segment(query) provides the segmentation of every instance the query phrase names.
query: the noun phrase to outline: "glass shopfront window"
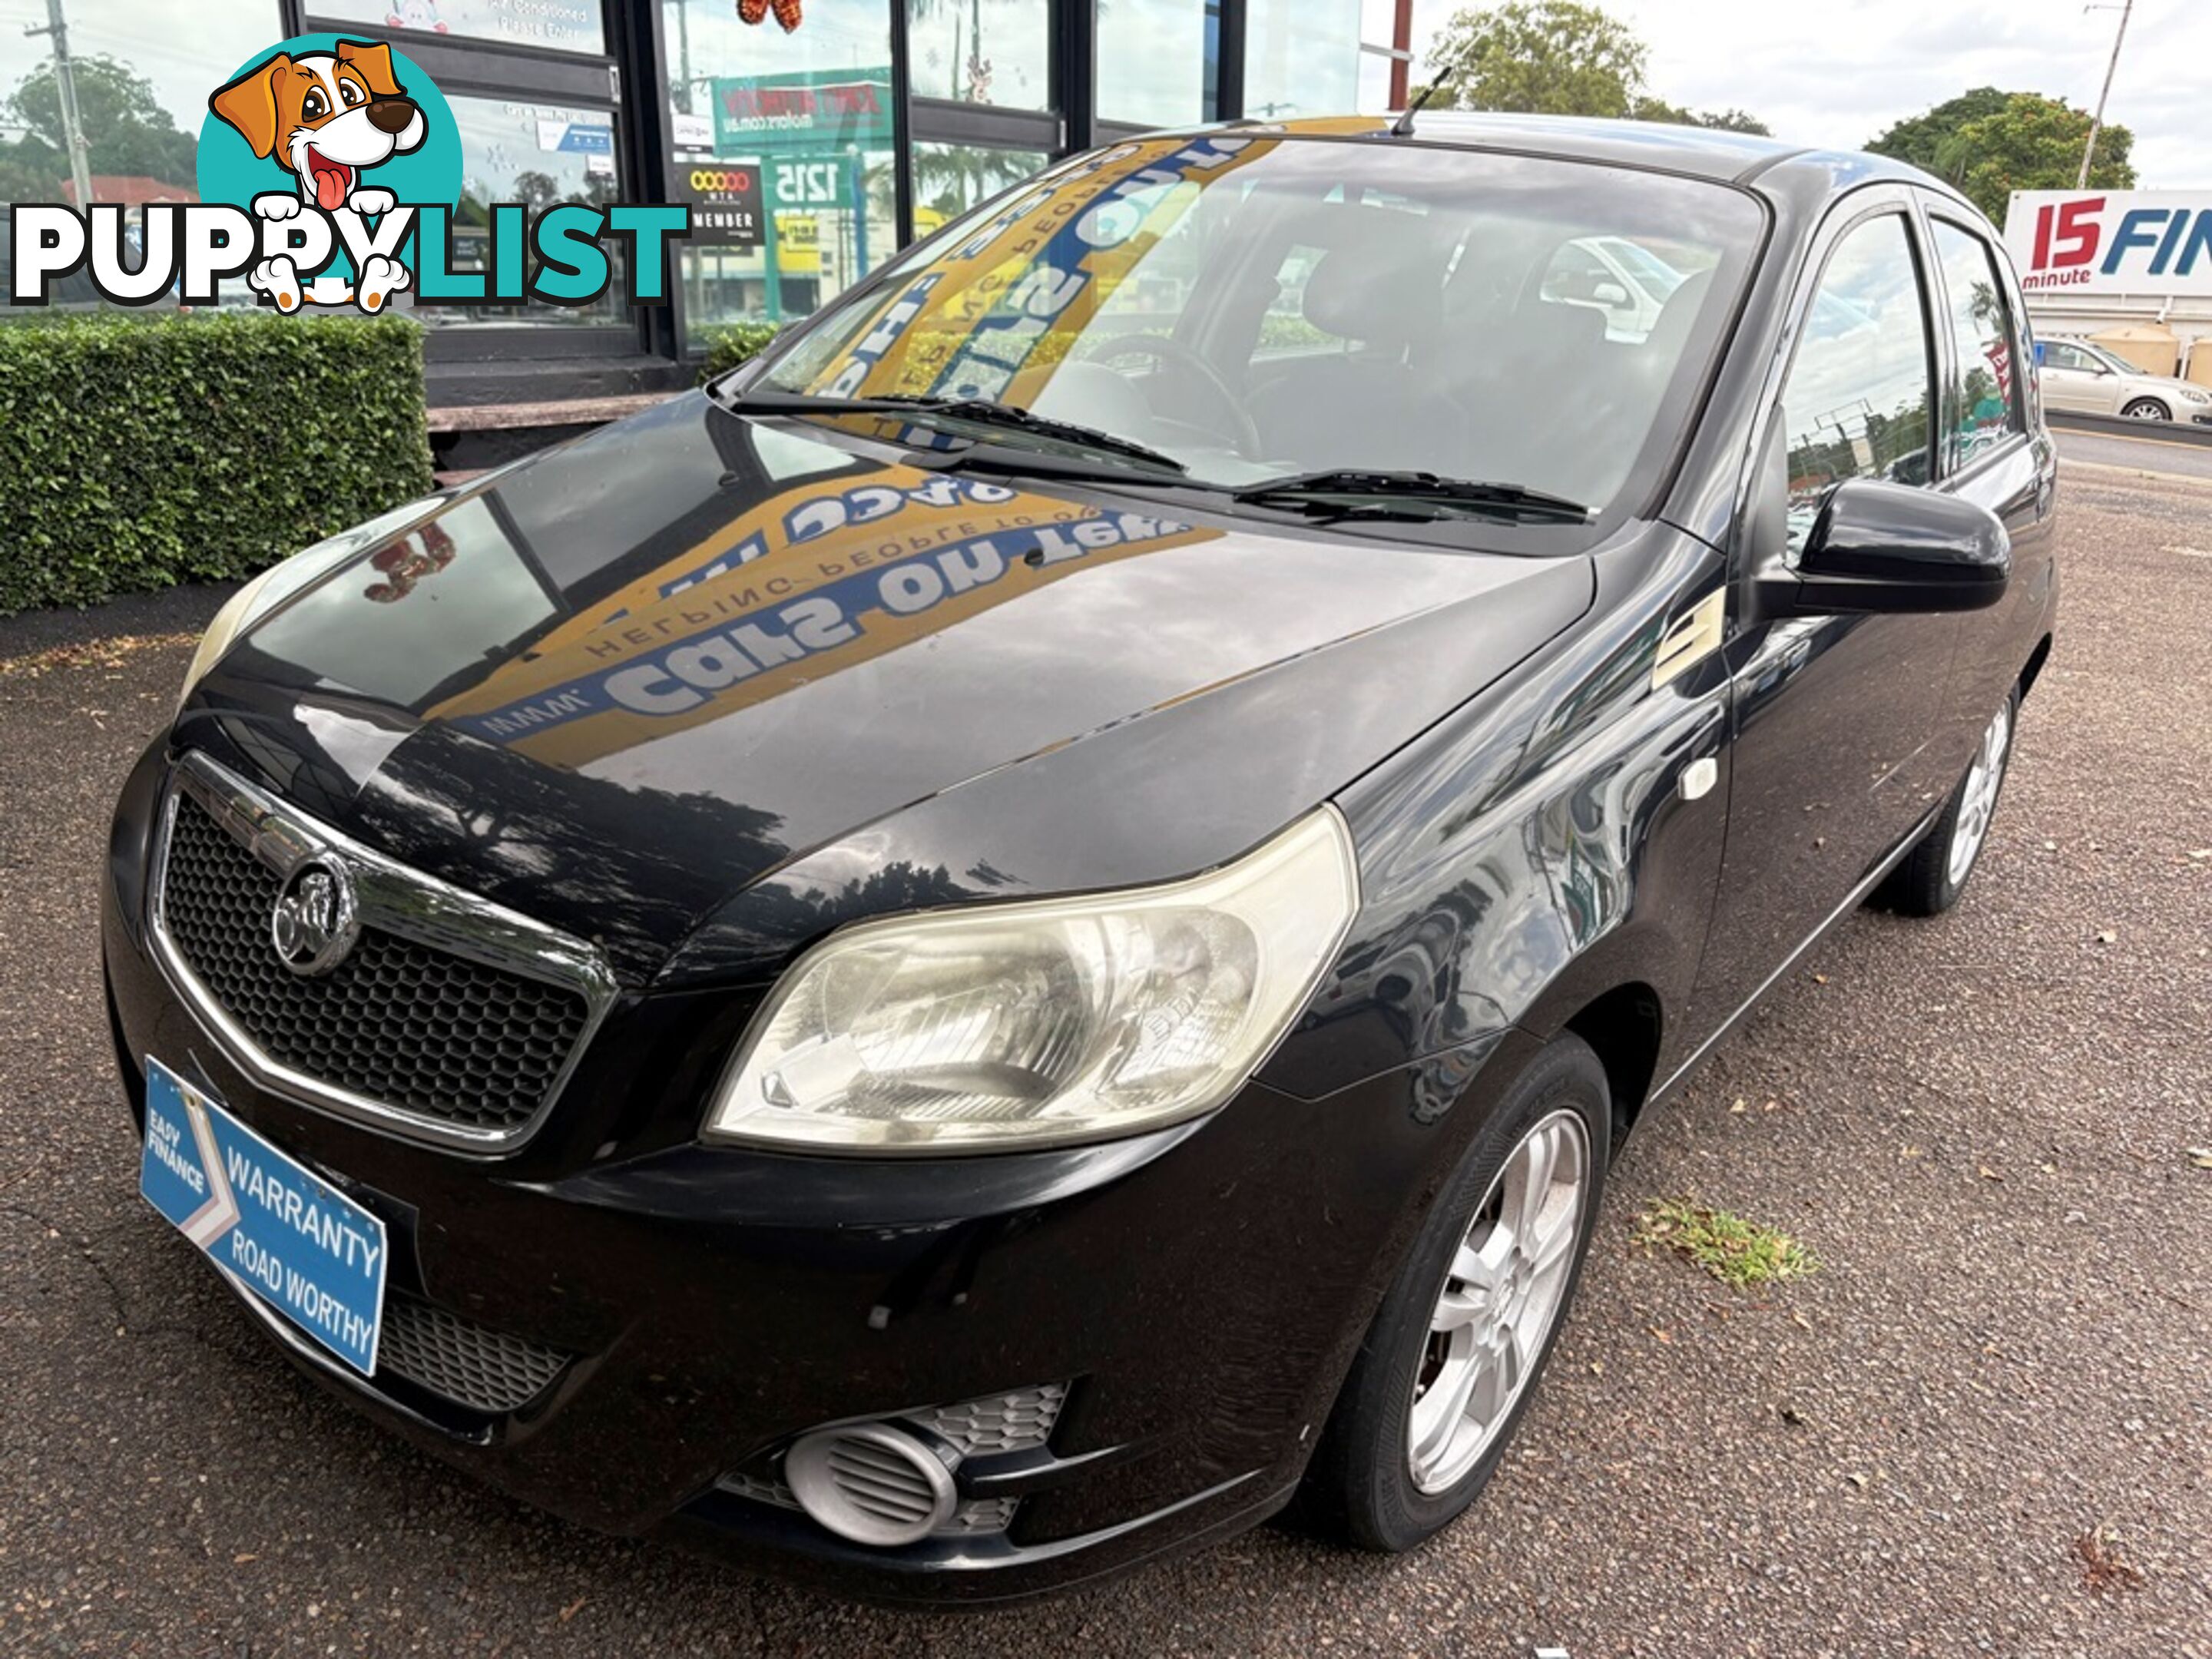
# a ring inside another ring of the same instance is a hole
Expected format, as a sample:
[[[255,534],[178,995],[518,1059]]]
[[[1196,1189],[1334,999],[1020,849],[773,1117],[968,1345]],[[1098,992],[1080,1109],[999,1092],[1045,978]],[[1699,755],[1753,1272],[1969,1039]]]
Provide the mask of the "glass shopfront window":
[[[308,0],[307,12],[316,17],[465,39],[599,54],[606,50],[599,0]]]
[[[1352,112],[1359,93],[1361,0],[1249,0],[1243,113],[1250,118],[1269,120]]]
[[[669,171],[675,198],[695,206],[695,235],[680,257],[688,348],[702,348],[716,326],[744,320],[781,321],[807,314],[891,257],[896,248],[889,0],[808,0],[796,27],[784,30],[773,7],[752,25],[727,0],[663,0],[671,124],[676,150]]]
[[[1152,127],[1177,125],[1212,118],[1217,106],[1218,9],[1208,0],[1108,0],[1097,21],[1097,112],[1101,120]]]
[[[69,0],[65,14],[81,125],[88,145],[93,200],[141,210],[149,204],[197,202],[197,141],[210,91],[283,33],[275,0],[243,0],[210,8],[144,4],[142,0]],[[46,6],[21,1],[0,9],[0,208],[11,202],[75,202],[76,196],[64,134],[50,37],[22,33],[46,21]],[[100,303],[82,273],[53,285],[56,306],[73,310]],[[223,303],[251,304],[253,297],[242,281],[222,284]]]
[[[453,216],[452,264],[455,272],[486,270],[490,207],[500,204],[524,203],[534,215],[562,202],[601,206],[619,199],[611,112],[477,96],[452,95],[448,99],[459,131],[463,157],[463,193]],[[571,307],[535,302],[522,307],[441,305],[416,307],[416,319],[432,326],[533,323],[580,325],[623,324],[630,313],[621,296],[623,249],[611,241],[607,247],[617,274],[605,292],[590,305]]]
[[[1049,73],[1049,6],[1040,0],[904,0],[908,9],[909,78],[914,96],[1032,110],[1051,109],[1054,104]]]

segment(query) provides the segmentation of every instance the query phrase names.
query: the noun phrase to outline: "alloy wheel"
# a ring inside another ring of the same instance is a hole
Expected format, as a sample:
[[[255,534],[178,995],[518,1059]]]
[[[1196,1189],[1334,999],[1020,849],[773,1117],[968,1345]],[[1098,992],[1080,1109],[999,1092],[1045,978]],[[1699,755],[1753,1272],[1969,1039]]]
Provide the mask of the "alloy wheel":
[[[1989,725],[1964,784],[1947,861],[1947,876],[1954,888],[1962,883],[1972,866],[1985,839],[2003,779],[2008,752],[2012,719],[2009,703],[2000,707]]]
[[[1565,1302],[1590,1189],[1591,1150],[1581,1115],[1562,1109],[1534,1124],[1510,1152],[1455,1251],[1432,1314],[1407,1421],[1407,1453],[1413,1484],[1427,1495],[1446,1491],[1466,1475],[1494,1443],[1526,1388]]]

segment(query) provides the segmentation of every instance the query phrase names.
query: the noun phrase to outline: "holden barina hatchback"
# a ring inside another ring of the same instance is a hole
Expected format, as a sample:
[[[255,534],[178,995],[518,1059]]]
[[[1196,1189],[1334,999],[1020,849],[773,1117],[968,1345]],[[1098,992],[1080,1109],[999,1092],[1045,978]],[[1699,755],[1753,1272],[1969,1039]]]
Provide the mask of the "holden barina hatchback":
[[[141,1182],[303,1370],[405,1436],[528,1500],[602,1529],[672,1536],[879,1597],[995,1599],[1066,1586],[1283,1511],[1361,1547],[1406,1550],[1463,1511],[1498,1464],[1569,1306],[1620,1139],[1826,927],[1872,895],[1916,915],[1950,907],[1973,871],[2053,623],[2053,476],[2016,282],[1986,222],[1942,185],[1887,161],[1651,125],[1425,115],[1405,134],[1365,121],[1211,128],[1083,155],[954,222],[705,390],[392,514],[279,564],[228,602],[197,654],[178,712],[125,784],[106,874],[104,937],[116,1050],[143,1141]],[[1655,303],[1624,308],[1577,278],[1592,246],[1634,261]]]

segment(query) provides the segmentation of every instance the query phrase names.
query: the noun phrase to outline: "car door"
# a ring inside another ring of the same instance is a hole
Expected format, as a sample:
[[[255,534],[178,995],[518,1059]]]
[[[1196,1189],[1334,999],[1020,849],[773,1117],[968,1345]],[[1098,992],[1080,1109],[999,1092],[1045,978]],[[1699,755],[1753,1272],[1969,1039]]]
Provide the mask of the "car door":
[[[1755,611],[1747,579],[1765,563],[1794,562],[1827,493],[1845,478],[1870,477],[1925,486],[1936,476],[1933,415],[1938,373],[1924,240],[1907,190],[1887,185],[1845,198],[1822,228],[1792,307],[1792,345],[1759,442],[1752,505],[1736,534],[1737,625],[1725,648],[1731,679],[1731,793],[1722,884],[1691,1017],[1701,1030],[1716,1029],[1738,1012],[1828,919],[1856,899],[1871,872],[1939,804],[1953,781],[1944,745],[1947,690],[1959,618],[1942,614],[1764,618]]]
[[[2087,353],[2064,342],[2049,341],[2043,343],[2040,378],[2045,401],[2050,408],[2081,412],[2117,413],[2117,378]]]

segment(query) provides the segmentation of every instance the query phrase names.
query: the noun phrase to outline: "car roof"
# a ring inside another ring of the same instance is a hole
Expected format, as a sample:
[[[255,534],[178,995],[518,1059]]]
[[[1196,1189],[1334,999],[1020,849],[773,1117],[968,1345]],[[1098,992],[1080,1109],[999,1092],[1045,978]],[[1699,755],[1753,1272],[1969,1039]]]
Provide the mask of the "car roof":
[[[1227,127],[1310,137],[1358,137],[1385,143],[1498,149],[1658,169],[1719,182],[1743,183],[1777,172],[1811,174],[1835,185],[1893,179],[1954,193],[1948,185],[1907,163],[1863,153],[1821,150],[1766,137],[1650,121],[1438,109],[1415,114],[1409,136],[1391,132],[1392,116],[1318,118],[1279,122],[1231,122]]]

